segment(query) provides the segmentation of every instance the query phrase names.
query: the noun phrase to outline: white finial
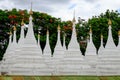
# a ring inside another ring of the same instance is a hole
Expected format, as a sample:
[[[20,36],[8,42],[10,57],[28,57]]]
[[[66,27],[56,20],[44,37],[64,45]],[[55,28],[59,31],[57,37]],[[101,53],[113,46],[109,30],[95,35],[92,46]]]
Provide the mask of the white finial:
[[[32,9],[32,1],[31,4],[31,8],[29,14],[32,15],[33,14]]]
[[[73,22],[76,22],[75,17],[75,9],[74,12],[73,17],[74,15],[73,19]]]

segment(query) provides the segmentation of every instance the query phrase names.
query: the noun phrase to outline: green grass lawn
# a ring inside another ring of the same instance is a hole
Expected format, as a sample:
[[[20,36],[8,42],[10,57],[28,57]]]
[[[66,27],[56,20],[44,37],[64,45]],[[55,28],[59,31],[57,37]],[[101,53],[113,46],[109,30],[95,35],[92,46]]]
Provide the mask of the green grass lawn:
[[[0,80],[120,80],[120,76],[98,76],[100,77],[96,76],[0,76]]]

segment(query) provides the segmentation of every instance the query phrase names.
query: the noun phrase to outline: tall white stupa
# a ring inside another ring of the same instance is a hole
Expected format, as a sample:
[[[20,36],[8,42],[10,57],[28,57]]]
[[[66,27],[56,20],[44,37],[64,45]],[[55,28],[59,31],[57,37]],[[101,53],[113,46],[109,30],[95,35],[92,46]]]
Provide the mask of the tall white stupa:
[[[24,34],[24,26],[25,28],[24,23],[24,19],[22,19],[21,26],[20,37],[18,41],[18,45],[17,45],[15,50],[14,51],[15,55],[14,56],[14,61],[17,61],[17,57],[21,56],[20,55],[20,52],[23,44],[24,44],[25,35]]]
[[[22,19],[21,26],[20,38],[18,42],[18,45],[22,45],[24,41],[25,35],[24,34],[24,30],[25,26],[24,25],[24,21],[23,20],[25,19]]]
[[[98,65],[98,75],[118,75],[119,74],[119,70],[120,66],[119,67],[120,58],[119,54],[113,40],[112,35],[112,29],[111,31],[112,27],[111,28],[112,23],[110,19],[108,23],[109,27],[108,36],[107,42],[105,46],[105,49],[100,52],[102,53],[98,54],[99,58],[99,61],[97,67]]]
[[[0,65],[1,69],[1,73],[3,73],[7,74],[8,72],[7,73],[8,69],[8,65],[10,64],[9,60],[6,60],[8,55],[10,54],[8,52],[12,51],[11,50],[12,38],[12,32],[10,30],[9,37],[9,41],[8,46],[3,57],[3,58],[1,62],[1,67]]]
[[[51,74],[51,70],[49,69],[45,63],[43,57],[42,59],[42,54],[41,54],[36,41],[34,34],[32,20],[33,19],[32,16],[32,7],[30,11],[29,24],[28,31],[24,40],[24,43],[21,48],[19,52],[18,51],[19,57],[17,57],[16,61],[17,62],[13,64],[9,69],[10,69],[10,74],[8,75],[49,75]]]
[[[52,59],[52,52],[50,47],[49,38],[49,30],[47,30],[46,35],[46,43],[45,47],[43,51],[43,56],[44,60],[47,65],[49,69],[53,70]],[[52,74],[52,73],[51,72],[51,74]]]
[[[49,31],[47,29],[46,36],[46,43],[45,47],[43,51],[44,58],[48,58],[52,56],[51,52],[52,54],[49,41]]]
[[[10,53],[14,53],[14,49],[15,49],[17,45],[16,36],[16,26],[13,26],[13,41],[11,43],[11,39],[12,35],[10,35],[9,44],[3,58],[5,59],[6,58],[7,59],[13,55]],[[11,34],[11,33],[10,32],[10,34]]]
[[[85,53],[85,65],[86,65],[83,71],[84,71],[85,75],[96,75],[97,73],[96,74],[97,70],[96,68],[97,62],[97,54],[96,49],[93,43],[92,36],[92,29],[90,26],[90,34],[89,32],[90,38],[87,43],[87,47]]]
[[[54,50],[53,57],[57,59],[58,60],[62,59],[64,55],[64,50],[61,44],[60,35],[60,25],[58,25],[58,29],[57,42]]]
[[[68,46],[68,50],[66,50],[64,54],[64,58],[61,62],[59,66],[59,75],[77,75],[81,74],[81,71],[80,71],[83,66],[83,56],[80,50],[80,47],[78,42],[77,39],[75,25],[75,14],[74,12],[73,24],[72,29],[73,27],[71,39],[69,45]]]
[[[13,65],[15,57],[14,58],[15,52],[15,50],[18,44],[17,45],[16,36],[16,26],[13,26],[13,33],[14,31],[13,36],[13,42],[12,43],[10,42],[8,43],[10,44],[7,49],[9,51],[6,51],[3,57],[2,64],[2,70],[4,71],[1,71],[7,74],[10,74],[10,67]],[[10,37],[10,41],[11,41],[11,35]]]
[[[58,29],[56,30],[58,30],[57,39],[56,45],[54,51],[52,59],[52,63],[54,71],[53,73],[54,75],[58,75],[59,74],[59,70],[58,69],[60,64],[64,57],[64,49],[62,45],[61,46],[60,33],[60,25],[58,25]]]
[[[4,59],[5,55],[7,55],[8,51],[9,52],[11,44],[12,44],[12,32],[10,30],[9,35],[9,42],[7,48],[3,57]]]

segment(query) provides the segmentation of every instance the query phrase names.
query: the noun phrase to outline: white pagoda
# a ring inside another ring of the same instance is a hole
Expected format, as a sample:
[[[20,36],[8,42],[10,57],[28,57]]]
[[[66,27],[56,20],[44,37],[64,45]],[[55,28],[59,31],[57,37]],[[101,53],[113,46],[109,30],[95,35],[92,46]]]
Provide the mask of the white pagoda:
[[[34,35],[33,29],[32,18],[32,10],[31,8],[29,20],[29,24],[28,31],[25,38],[23,42],[23,45],[21,45],[20,51],[17,51],[19,52],[15,54],[18,54],[16,58],[15,57],[15,61],[13,65],[9,68],[10,72],[9,76],[10,75],[49,75],[51,74],[51,70],[49,69],[45,63],[41,53],[40,52],[40,47],[39,49]]]
[[[43,51],[43,57],[45,62],[49,68],[53,70],[52,59],[52,52],[50,47],[49,38],[49,31],[47,29],[46,38],[46,43],[45,47]],[[51,72],[51,74],[52,74],[52,73]]]
[[[90,36],[90,40],[87,41],[87,45],[85,53],[85,66],[83,70],[83,73],[86,75],[96,75],[97,73],[96,74],[97,70],[96,68],[97,62],[97,54],[96,49],[93,43],[92,36],[92,30],[90,26],[90,34],[89,32]]]
[[[111,25],[112,23],[110,19],[108,23],[109,27],[108,36],[107,42],[105,46],[105,50],[104,48],[100,53],[99,55],[98,53],[99,61],[97,66],[98,68],[98,75],[119,75],[119,71],[120,67],[119,64],[120,66],[120,57],[117,49],[115,44],[114,43],[112,36],[112,34],[111,30],[112,32],[111,28],[112,30]]]
[[[77,75],[81,74],[81,69],[83,66],[83,56],[80,50],[80,47],[78,42],[77,39],[75,25],[75,15],[73,19],[73,24],[72,29],[73,27],[71,39],[69,45],[68,46],[68,50],[66,50],[64,54],[64,58],[61,62],[59,66],[59,75]]]
[[[57,75],[59,71],[58,70],[59,66],[61,62],[64,58],[64,49],[62,45],[61,46],[60,33],[60,25],[58,25],[58,29],[56,30],[58,30],[57,39],[56,45],[54,51],[52,59],[52,63],[54,70],[53,74],[56,75]]]
[[[15,61],[14,61],[15,57],[14,56],[15,55],[15,50],[17,46],[18,45],[16,40],[16,26],[13,26],[14,34],[13,34],[13,42],[11,43],[11,35],[10,35],[10,38],[9,38],[9,46],[7,47],[7,49],[3,57],[3,60],[2,60],[2,72],[6,74],[10,74],[10,68],[12,66]],[[12,34],[10,33],[10,34]]]

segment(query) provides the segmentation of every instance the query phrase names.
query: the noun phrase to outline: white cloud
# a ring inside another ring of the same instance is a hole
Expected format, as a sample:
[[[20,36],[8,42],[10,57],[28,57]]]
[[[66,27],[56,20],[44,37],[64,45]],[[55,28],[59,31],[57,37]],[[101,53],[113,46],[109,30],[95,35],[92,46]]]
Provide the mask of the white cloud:
[[[1,0],[0,3],[0,8],[3,9],[10,9],[15,5],[13,3],[8,0]]]
[[[78,16],[79,17],[80,17],[87,20],[87,19],[92,17],[93,16],[101,14],[99,13],[103,13],[108,9],[112,10],[116,10],[120,9],[120,4],[119,0],[113,0],[115,1],[109,0],[30,0],[32,1],[28,0],[22,0],[24,1],[20,0],[0,0],[0,8],[3,9],[9,9],[13,8],[24,9],[28,9],[29,11],[30,6],[30,2],[33,1],[33,10],[38,11],[44,12],[56,17],[60,17],[63,20],[72,20],[73,16],[73,12],[75,8],[76,14],[76,20]]]

